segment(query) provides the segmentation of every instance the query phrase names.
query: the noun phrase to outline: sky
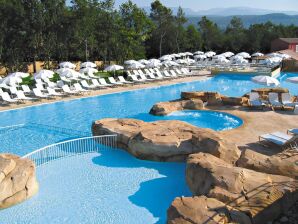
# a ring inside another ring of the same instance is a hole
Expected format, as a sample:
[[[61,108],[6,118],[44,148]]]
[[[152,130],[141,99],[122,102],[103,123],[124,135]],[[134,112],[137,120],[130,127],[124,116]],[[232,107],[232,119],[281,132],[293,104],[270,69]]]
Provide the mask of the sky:
[[[196,11],[200,10],[204,10],[212,8],[218,8],[241,7],[247,7],[264,9],[280,11],[298,11],[298,0],[161,0],[162,3],[168,7],[175,7],[180,6],[183,8],[190,8]],[[150,0],[131,0],[140,6],[149,6],[152,1]],[[127,0],[115,0],[117,6]]]

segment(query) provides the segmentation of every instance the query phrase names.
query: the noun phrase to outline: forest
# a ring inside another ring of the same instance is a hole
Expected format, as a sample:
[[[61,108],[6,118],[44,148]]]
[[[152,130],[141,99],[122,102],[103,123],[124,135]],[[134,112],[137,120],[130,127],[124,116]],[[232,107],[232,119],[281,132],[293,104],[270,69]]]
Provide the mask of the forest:
[[[238,52],[242,51],[251,52],[259,51],[265,53],[269,52],[271,41],[279,37],[298,37],[298,27],[293,25],[286,26],[274,24],[270,22],[259,24],[254,24],[246,28],[240,18],[233,17],[228,26],[224,29],[219,28],[217,24],[213,22],[206,17],[202,17],[198,24],[190,24],[181,7],[176,14],[158,0],[152,1],[149,14],[129,0],[116,8],[114,0],[73,0],[68,5],[65,0],[0,0],[0,66],[5,66],[9,71],[17,70],[23,63],[39,61],[65,61],[79,60],[83,61],[101,60],[105,62],[115,61],[119,63],[129,59],[157,58],[162,55],[179,52],[192,52],[200,50],[205,51],[212,50],[220,53],[226,51]]]

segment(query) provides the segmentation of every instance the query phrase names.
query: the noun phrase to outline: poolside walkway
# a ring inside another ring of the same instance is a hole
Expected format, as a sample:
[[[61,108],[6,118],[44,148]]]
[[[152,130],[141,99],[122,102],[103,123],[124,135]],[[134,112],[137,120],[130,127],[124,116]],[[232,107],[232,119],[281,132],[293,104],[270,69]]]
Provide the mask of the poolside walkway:
[[[196,71],[196,76],[183,77],[175,79],[167,80],[163,80],[141,84],[130,85],[118,86],[117,87],[104,89],[94,90],[91,91],[86,94],[78,95],[73,95],[65,97],[56,97],[52,99],[43,99],[33,102],[26,102],[18,104],[16,104],[0,105],[0,111],[8,110],[13,109],[27,107],[29,106],[42,104],[51,103],[59,101],[68,101],[73,99],[80,98],[95,96],[107,94],[120,92],[134,90],[160,86],[175,84],[185,82],[189,82],[203,80],[209,77],[210,76],[210,72],[206,71]]]
[[[287,133],[287,130],[293,128],[298,128],[298,115],[293,114],[293,111],[261,111],[251,110],[241,107],[243,108],[229,107],[231,108],[223,107],[221,108],[208,108],[211,109],[215,109],[235,115],[243,119],[244,123],[241,127],[234,129],[221,132],[223,136],[235,143],[241,149],[252,149],[261,153],[269,155],[280,153],[282,150],[278,147],[273,146],[275,145],[264,146],[258,143],[258,137],[263,134],[275,132],[279,131],[280,132]]]

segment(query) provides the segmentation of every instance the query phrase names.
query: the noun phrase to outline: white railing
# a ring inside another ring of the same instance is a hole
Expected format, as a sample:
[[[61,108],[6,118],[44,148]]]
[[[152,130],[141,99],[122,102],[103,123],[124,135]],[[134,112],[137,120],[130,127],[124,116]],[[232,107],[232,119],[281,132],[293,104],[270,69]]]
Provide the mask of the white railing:
[[[28,158],[35,162],[37,167],[47,163],[51,161],[67,157],[88,153],[97,152],[103,149],[115,148],[117,145],[117,135],[105,135],[101,136],[96,136],[79,138],[53,144],[42,148],[32,152],[22,157],[24,158]]]

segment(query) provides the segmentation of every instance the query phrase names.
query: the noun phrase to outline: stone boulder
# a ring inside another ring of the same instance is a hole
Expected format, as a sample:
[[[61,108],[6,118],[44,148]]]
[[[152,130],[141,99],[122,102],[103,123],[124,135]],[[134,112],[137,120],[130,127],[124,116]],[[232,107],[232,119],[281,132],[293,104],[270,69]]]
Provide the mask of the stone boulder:
[[[181,95],[181,99],[186,100],[195,99],[199,99],[203,101],[204,102],[208,102],[208,105],[213,106],[217,106],[222,105],[222,101],[221,96],[218,92],[182,92]]]
[[[251,219],[254,224],[262,224],[275,219],[281,214],[286,212],[298,199],[298,194],[297,189],[298,185],[296,181],[289,177],[258,172],[240,167],[236,167],[210,154],[198,153],[189,156],[187,162],[186,179],[189,186],[194,195],[205,195],[208,197],[215,198],[239,211],[246,213]]]
[[[197,99],[192,99],[190,100],[182,100],[166,102],[161,102],[156,104],[151,108],[150,113],[151,114],[161,116],[169,114],[175,111],[186,110],[197,110],[204,109],[204,104],[201,100]]]
[[[27,159],[23,159],[17,156],[8,154],[0,154],[0,209],[4,209],[24,201],[34,195],[38,190],[38,184],[36,178],[35,169],[35,165],[31,160]]]
[[[298,179],[298,167],[295,163],[298,159],[298,154],[294,152],[291,156],[284,158],[281,157],[281,155],[267,156],[248,149],[244,151],[243,151],[240,158],[237,162],[237,166],[245,168],[254,170],[260,172],[271,174],[281,175],[290,177]]]
[[[188,155],[199,152],[206,152],[218,157],[231,164],[235,163],[240,158],[240,151],[236,146],[236,145],[223,139],[219,133],[209,129],[202,129],[181,121],[164,121],[148,122],[132,119],[103,119],[93,123],[92,128],[93,135],[116,134],[118,135],[117,142],[119,147],[124,149],[136,157],[141,159],[159,161],[185,161]]]
[[[177,197],[172,203],[170,207],[167,212],[167,224],[209,224],[228,223],[232,223],[251,224],[250,218],[246,214],[231,207],[213,198],[208,198],[204,196],[198,197]]]

